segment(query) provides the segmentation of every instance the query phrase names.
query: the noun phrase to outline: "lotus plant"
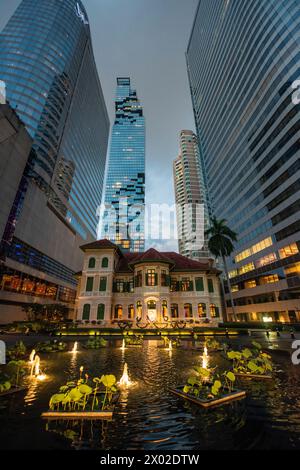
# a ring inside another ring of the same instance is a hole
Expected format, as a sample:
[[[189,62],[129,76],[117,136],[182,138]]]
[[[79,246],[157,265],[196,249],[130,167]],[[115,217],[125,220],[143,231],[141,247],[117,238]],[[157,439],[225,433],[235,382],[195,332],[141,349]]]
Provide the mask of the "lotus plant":
[[[96,377],[91,380],[95,384],[94,388],[88,384],[89,376],[85,373],[85,381],[82,377],[82,370],[80,370],[80,378],[77,382],[71,381],[59,388],[59,393],[53,395],[50,400],[49,405],[50,410],[60,411],[60,406],[64,410],[68,409],[70,411],[84,411],[87,409],[93,410],[98,407],[99,403],[97,396],[100,393],[104,393],[104,397],[102,403],[102,410],[106,407],[110,405],[114,394],[117,392],[116,379],[114,375],[104,375],[100,378]],[[104,386],[105,390],[101,392],[100,385]]]
[[[271,356],[263,352],[260,344],[254,341],[252,344],[254,348],[246,348],[241,351],[229,351],[227,354],[228,359],[233,362],[233,371],[237,373],[248,375],[254,374],[261,375],[267,374],[272,372],[273,368],[271,358]]]

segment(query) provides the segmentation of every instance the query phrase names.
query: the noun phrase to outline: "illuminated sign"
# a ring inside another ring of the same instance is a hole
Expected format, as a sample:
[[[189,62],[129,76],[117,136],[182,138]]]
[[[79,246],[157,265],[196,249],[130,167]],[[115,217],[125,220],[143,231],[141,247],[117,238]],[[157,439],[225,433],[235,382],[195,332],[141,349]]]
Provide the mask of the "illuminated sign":
[[[89,24],[85,16],[80,7],[79,3],[77,2],[76,6],[75,8],[77,17],[81,19],[84,24],[87,25]]]

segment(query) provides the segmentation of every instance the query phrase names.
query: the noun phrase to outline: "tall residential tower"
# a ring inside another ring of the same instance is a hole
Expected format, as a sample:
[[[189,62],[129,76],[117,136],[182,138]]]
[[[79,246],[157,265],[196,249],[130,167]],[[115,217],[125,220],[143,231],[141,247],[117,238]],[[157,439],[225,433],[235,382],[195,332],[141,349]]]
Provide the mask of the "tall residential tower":
[[[107,174],[105,198],[105,208],[102,221],[102,237],[108,239],[116,244],[125,251],[138,252],[143,252],[145,244],[144,222],[145,200],[145,121],[142,107],[138,99],[136,91],[131,88],[130,78],[118,78],[115,106],[116,114],[114,125],[112,130],[111,143]]]
[[[300,103],[295,98],[295,88],[300,75],[300,2],[293,0],[200,0],[187,50],[187,64],[198,135],[211,204],[216,218],[227,219],[228,225],[239,234],[233,257],[229,260],[233,294],[239,320],[254,321],[300,321]]]
[[[182,255],[198,260],[209,255],[205,238],[205,232],[208,222],[208,214],[207,207],[206,192],[200,159],[199,149],[197,136],[191,130],[183,130],[180,135],[180,154],[173,164],[174,183],[177,214],[177,225],[179,244],[179,251]]]
[[[19,116],[32,140],[31,152],[10,212],[1,243],[2,257],[6,258],[6,279],[4,287],[17,294],[11,301],[18,300],[18,304],[35,299],[43,302],[43,295],[36,296],[36,286],[40,279],[48,280],[57,286],[57,293],[64,288],[73,288],[75,281],[73,275],[81,266],[82,255],[79,247],[82,243],[96,238],[98,221],[97,210],[101,202],[109,127],[109,120],[93,54],[90,29],[86,13],[81,1],[69,0],[60,1],[38,0],[23,0],[0,35],[0,79],[6,84],[6,97],[10,106]],[[32,281],[27,290],[22,288],[22,279],[32,276]]]

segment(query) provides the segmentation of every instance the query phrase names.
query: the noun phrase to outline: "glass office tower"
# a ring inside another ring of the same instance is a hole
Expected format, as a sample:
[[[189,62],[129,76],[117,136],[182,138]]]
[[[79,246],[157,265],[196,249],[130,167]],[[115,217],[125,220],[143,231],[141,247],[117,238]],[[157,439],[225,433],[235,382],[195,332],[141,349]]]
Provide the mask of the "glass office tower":
[[[142,107],[138,99],[136,91],[131,88],[130,78],[118,78],[115,105],[116,115],[112,133],[110,151],[107,174],[105,200],[105,210],[102,222],[102,237],[110,240],[117,244],[125,251],[140,252],[144,251],[145,242],[144,227],[145,195],[145,121]]]
[[[230,264],[230,273],[238,320],[283,321],[292,322],[300,319],[300,115],[300,104],[295,98],[296,81],[300,76],[300,0],[200,0],[187,50],[187,64],[198,135],[201,145],[201,155],[206,177],[212,209],[217,217],[227,219],[229,226],[238,233],[238,240]]]
[[[30,175],[47,195],[48,201],[73,227],[85,239],[91,236],[96,236],[98,223],[96,212],[101,201],[109,126],[108,116],[98,76],[93,54],[89,24],[85,10],[81,2],[73,0],[23,0],[0,35],[0,79],[6,83],[7,100],[12,108],[16,110],[34,141],[33,148],[36,155]]]
[[[197,260],[204,258],[209,256],[207,241],[205,234],[209,224],[209,217],[207,207],[207,200],[202,168],[200,163],[199,146],[197,136],[191,130],[183,130],[180,134],[180,152],[178,157],[173,163],[173,172],[176,206],[179,253],[184,256]]]
[[[0,79],[6,84],[6,95],[9,105],[19,116],[32,140],[32,147],[1,241],[1,255],[5,262],[5,282],[0,278],[0,302],[7,302],[8,293],[1,293],[1,286],[7,285],[11,294],[10,303],[42,302],[46,301],[44,293],[32,286],[39,284],[39,280],[48,282],[55,287],[54,300],[61,300],[59,292],[69,289],[68,299],[73,299],[76,285],[74,273],[82,267],[82,253],[79,246],[96,238],[98,225],[98,209],[101,203],[109,130],[109,119],[93,54],[90,30],[87,15],[81,1],[69,0],[23,0],[0,35]],[[25,291],[20,280],[29,279]]]

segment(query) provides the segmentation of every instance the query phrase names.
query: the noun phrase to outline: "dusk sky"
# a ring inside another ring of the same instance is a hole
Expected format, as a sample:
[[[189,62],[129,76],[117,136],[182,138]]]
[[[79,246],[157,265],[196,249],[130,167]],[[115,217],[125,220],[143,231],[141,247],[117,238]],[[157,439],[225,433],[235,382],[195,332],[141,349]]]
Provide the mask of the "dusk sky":
[[[146,196],[147,204],[156,203],[174,204],[174,196],[172,162],[178,154],[179,142],[179,134],[182,129],[195,129],[185,61],[185,53],[198,0],[83,0],[90,20],[95,56],[107,106],[112,126],[114,117],[114,99],[117,76],[130,76],[143,106],[146,119]],[[21,0],[0,0],[0,30],[4,26]],[[167,243],[155,243],[156,247],[166,249],[177,249],[177,242],[173,241]]]

